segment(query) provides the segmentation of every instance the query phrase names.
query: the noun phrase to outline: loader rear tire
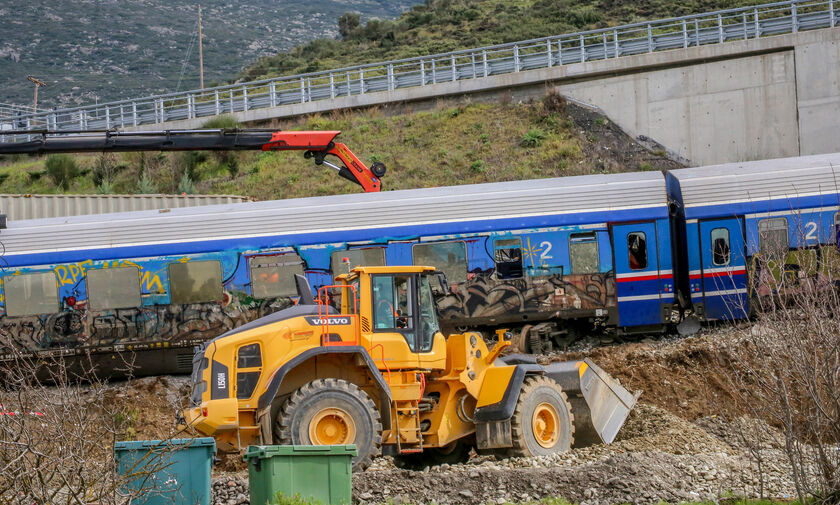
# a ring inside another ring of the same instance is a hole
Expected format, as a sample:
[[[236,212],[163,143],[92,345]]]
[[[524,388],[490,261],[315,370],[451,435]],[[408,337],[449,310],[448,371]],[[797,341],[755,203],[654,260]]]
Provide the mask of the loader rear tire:
[[[443,464],[458,464],[465,463],[469,460],[470,452],[472,449],[472,445],[462,440],[458,440],[444,447],[425,449],[421,453],[411,454],[394,455],[394,464],[399,468],[413,470],[422,470],[427,467],[435,466]]]
[[[540,376],[528,376],[523,383],[511,422],[513,447],[508,450],[508,455],[516,457],[527,457],[540,456],[567,451],[572,446],[574,429],[573,417],[568,399],[558,383],[548,377]]]
[[[357,454],[352,461],[354,471],[361,471],[371,464],[372,459],[380,454],[382,431],[379,412],[370,397],[356,385],[340,379],[318,379],[307,384],[298,389],[286,400],[278,414],[274,430],[275,439],[281,444],[308,445],[333,445],[356,444]]]

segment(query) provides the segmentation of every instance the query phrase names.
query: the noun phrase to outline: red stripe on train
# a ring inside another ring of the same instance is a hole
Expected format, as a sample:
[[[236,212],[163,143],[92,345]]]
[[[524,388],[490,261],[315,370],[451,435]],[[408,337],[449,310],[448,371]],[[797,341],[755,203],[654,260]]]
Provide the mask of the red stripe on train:
[[[636,276],[628,277],[617,278],[616,282],[620,283],[623,282],[640,281],[662,279],[669,279],[673,278],[673,273],[665,273],[663,274],[645,274]]]

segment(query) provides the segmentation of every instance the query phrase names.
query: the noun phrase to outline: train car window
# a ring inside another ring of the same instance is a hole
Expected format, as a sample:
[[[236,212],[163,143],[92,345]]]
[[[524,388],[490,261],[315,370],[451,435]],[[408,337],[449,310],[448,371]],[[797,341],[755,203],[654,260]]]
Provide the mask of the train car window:
[[[627,234],[629,265],[632,270],[642,270],[648,267],[646,236],[644,232],[632,232]]]
[[[759,240],[759,252],[764,255],[781,255],[787,252],[789,247],[788,223],[786,218],[773,218],[771,219],[763,219],[758,222]]]
[[[463,241],[456,241],[454,242],[426,243],[414,245],[412,250],[413,262],[414,265],[431,266],[444,273],[448,284],[458,284],[467,281],[467,269],[466,246]]]
[[[729,230],[726,228],[716,228],[710,231],[710,235],[712,248],[712,261],[715,266],[724,266],[730,264],[730,255],[731,257]]]
[[[523,272],[521,238],[498,239],[494,240],[494,259],[497,279],[507,279],[522,278]]]
[[[96,310],[137,307],[141,306],[141,291],[139,277],[139,269],[135,267],[121,267],[117,268],[93,269],[86,271],[86,284],[89,308]]]
[[[4,282],[5,304],[6,315],[11,317],[55,313],[59,311],[59,297],[57,280],[53,272],[46,272],[18,275],[8,275],[3,278]]]
[[[297,292],[294,274],[304,275],[303,262],[297,254],[290,253],[281,255],[259,256],[250,258],[250,267],[252,294],[255,298],[270,298],[290,296],[295,296]]]
[[[220,261],[212,260],[206,261],[192,261],[184,263],[173,263],[169,265],[170,295],[171,303],[176,304],[197,303],[223,300],[222,274]]]
[[[331,271],[334,276],[349,273],[349,270],[358,266],[385,266],[385,247],[375,247],[373,248],[364,248],[345,250],[335,250],[331,255]],[[346,258],[348,262],[343,261]]]
[[[571,269],[571,274],[580,274],[597,273],[599,270],[599,254],[596,234],[594,232],[586,233],[571,234],[569,240],[569,249]]]

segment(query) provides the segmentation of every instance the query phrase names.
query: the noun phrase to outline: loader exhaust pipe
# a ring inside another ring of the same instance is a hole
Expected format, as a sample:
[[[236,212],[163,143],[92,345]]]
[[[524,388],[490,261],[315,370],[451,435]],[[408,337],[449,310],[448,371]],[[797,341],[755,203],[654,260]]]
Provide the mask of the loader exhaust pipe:
[[[575,361],[555,363],[544,366],[546,375],[560,384],[562,389],[567,393],[573,411],[575,428],[574,447],[583,447],[598,443],[611,443],[634,407],[641,392],[632,395],[615,379],[587,358],[582,361]]]

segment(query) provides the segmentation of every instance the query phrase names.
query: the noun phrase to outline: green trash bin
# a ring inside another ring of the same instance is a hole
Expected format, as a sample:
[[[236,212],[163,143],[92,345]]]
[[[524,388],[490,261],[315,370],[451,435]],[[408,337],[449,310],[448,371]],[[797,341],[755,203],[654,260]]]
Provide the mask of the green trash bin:
[[[210,505],[211,483],[210,479],[212,463],[216,448],[214,438],[195,438],[191,439],[128,441],[114,443],[114,448],[118,474],[126,480],[121,485],[122,491],[132,496],[132,505]]]
[[[307,446],[297,445],[249,446],[243,458],[248,461],[250,496],[250,505],[260,505],[271,504],[277,492],[290,497],[297,495],[303,500],[320,502],[325,505],[350,504],[352,495],[352,459],[357,453],[356,445]]]

